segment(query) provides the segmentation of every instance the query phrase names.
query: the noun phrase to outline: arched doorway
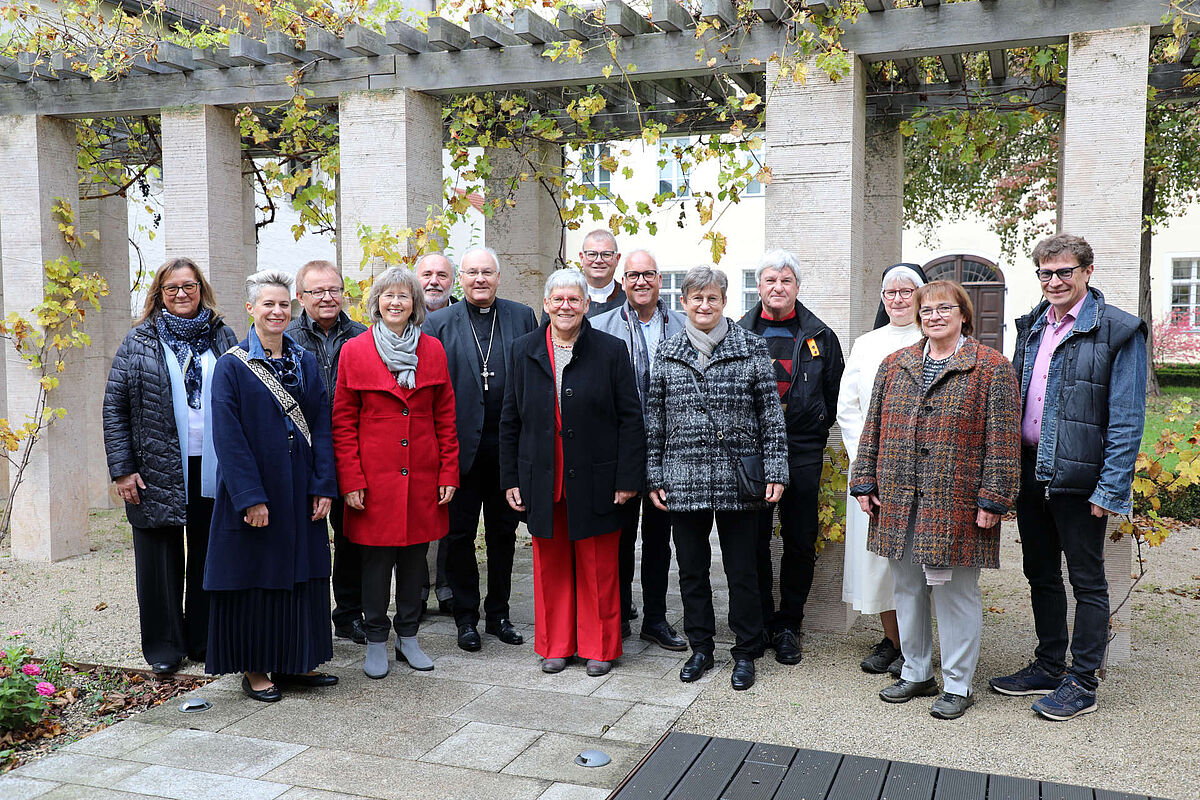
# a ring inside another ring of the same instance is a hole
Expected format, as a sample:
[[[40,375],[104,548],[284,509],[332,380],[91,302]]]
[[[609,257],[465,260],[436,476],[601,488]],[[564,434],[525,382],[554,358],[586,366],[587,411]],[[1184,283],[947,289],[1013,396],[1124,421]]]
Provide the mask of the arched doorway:
[[[974,308],[975,339],[998,350],[1003,350],[1005,282],[1002,272],[994,262],[979,256],[963,254],[953,254],[934,259],[924,265],[923,269],[929,280],[952,280],[962,284],[970,297]]]

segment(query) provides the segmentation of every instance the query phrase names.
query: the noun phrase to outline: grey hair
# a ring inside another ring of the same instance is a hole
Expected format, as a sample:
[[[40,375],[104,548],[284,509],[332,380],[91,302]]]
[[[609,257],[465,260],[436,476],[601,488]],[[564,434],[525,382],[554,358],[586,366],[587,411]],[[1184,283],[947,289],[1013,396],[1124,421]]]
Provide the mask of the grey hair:
[[[426,312],[423,290],[414,272],[407,267],[392,266],[373,279],[366,303],[367,312],[372,323],[380,323],[379,299],[384,292],[398,286],[408,290],[411,298],[412,308],[409,323],[420,327],[425,320]]]
[[[497,272],[501,272],[501,266],[497,252],[493,248],[485,246],[475,246],[466,250],[460,259],[460,265],[465,258],[470,255],[477,252],[483,252],[489,255],[495,266]]]
[[[436,256],[444,259],[450,264],[452,277],[457,277],[458,268],[450,258],[440,251],[423,254],[413,265],[412,270],[414,274],[419,273],[421,263],[428,258]]]
[[[723,299],[727,299],[728,279],[724,272],[719,271],[708,265],[701,265],[689,269],[685,276],[680,289],[680,299],[686,299],[692,291],[700,291],[715,284],[719,289]]]
[[[619,248],[614,234],[609,229],[600,228],[591,231],[585,235],[583,242],[585,245],[587,240],[595,238],[603,238],[610,242],[613,250],[619,252]]]
[[[252,304],[256,303],[263,289],[270,286],[277,286],[284,289],[290,299],[295,281],[292,276],[280,270],[268,269],[251,274],[245,281],[248,302]]]
[[[924,286],[925,282],[916,271],[908,267],[900,266],[891,269],[884,277],[881,289],[885,290],[890,287],[894,288],[896,284],[902,281],[906,281],[910,282],[917,288]]]
[[[307,277],[312,272],[328,271],[338,275],[339,283],[341,280],[341,273],[337,266],[332,262],[327,260],[318,259],[309,261],[299,268],[295,275],[295,283],[298,293],[305,290]]]
[[[553,271],[545,282],[544,299],[548,300],[555,289],[569,287],[577,288],[586,300],[588,296],[588,287],[582,271],[572,268],[563,268]]]
[[[799,272],[799,262],[795,255],[785,249],[775,249],[763,254],[759,260],[755,275],[756,283],[761,282],[763,272],[769,269],[782,271],[787,269],[792,271],[798,286],[801,280]]]

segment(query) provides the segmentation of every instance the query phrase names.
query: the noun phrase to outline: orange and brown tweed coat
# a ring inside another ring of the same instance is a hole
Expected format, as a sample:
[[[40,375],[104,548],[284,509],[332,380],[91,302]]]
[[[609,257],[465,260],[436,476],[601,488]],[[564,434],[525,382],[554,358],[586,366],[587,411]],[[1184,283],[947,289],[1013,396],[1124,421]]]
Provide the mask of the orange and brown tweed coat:
[[[1014,504],[1020,477],[1020,416],[1016,375],[1011,363],[999,352],[968,337],[927,392],[922,390],[923,341],[888,356],[878,371],[851,481],[852,492],[876,485],[881,504],[870,527],[867,548],[887,558],[901,558],[911,512],[917,506],[911,561],[936,566],[999,567],[999,525],[986,529],[976,526],[977,509],[1006,510]]]

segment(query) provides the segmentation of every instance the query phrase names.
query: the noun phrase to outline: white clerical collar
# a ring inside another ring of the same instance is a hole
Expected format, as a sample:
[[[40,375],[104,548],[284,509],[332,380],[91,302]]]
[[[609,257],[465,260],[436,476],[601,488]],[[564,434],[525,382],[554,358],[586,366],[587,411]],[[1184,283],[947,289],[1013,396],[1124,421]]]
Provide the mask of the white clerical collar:
[[[605,287],[598,289],[588,285],[588,295],[591,300],[597,302],[605,302],[613,293],[616,282],[613,278]]]

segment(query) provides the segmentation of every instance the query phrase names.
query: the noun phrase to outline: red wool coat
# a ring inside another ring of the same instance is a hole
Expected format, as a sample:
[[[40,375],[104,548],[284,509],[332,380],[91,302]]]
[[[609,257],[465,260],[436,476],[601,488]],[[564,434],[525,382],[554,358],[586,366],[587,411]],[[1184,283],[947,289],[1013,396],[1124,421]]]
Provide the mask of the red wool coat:
[[[378,354],[370,329],[345,344],[341,351],[333,408],[333,438],[339,489],[344,494],[365,488],[364,511],[345,508],[344,533],[353,543],[375,546],[406,546],[441,539],[448,531],[448,505],[438,506],[438,486],[459,486],[459,448],[456,434],[454,397],[443,347],[433,336],[422,335],[418,342],[415,388],[400,388]]]

